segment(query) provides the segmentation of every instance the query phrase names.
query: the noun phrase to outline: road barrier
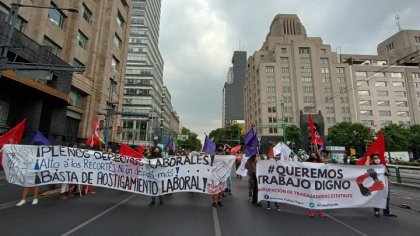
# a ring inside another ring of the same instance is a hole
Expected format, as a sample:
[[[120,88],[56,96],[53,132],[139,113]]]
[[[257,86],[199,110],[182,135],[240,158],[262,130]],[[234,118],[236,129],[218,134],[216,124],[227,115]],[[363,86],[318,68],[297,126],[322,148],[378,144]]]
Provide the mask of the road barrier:
[[[412,185],[420,187],[420,167],[407,166],[395,165],[388,165],[389,170],[391,173],[390,181],[395,183],[402,184]]]

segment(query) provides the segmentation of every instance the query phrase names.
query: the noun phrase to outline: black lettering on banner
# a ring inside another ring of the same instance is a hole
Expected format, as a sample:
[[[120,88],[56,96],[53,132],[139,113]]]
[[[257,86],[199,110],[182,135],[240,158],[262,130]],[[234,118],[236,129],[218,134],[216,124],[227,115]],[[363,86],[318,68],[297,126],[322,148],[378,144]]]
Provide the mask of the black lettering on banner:
[[[82,172],[82,183],[93,184],[92,181],[92,176],[93,172]]]

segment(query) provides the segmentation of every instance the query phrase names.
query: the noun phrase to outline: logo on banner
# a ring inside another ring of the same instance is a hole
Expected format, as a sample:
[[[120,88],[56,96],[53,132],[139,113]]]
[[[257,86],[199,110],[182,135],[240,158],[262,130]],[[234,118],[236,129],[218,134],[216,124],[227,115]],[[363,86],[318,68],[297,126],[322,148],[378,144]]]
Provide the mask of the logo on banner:
[[[269,195],[265,194],[267,195],[264,195],[264,199],[268,200],[269,199],[270,199]]]
[[[377,178],[377,174],[375,170],[373,169],[368,169],[366,173],[360,176],[356,179],[356,183],[358,184],[361,194],[366,197],[370,196],[372,192],[379,191],[384,189],[384,183],[380,180]],[[365,180],[370,177],[373,181],[373,183],[372,185],[367,187],[367,186],[364,185]]]
[[[311,202],[310,201],[309,206],[310,208],[314,208],[315,207],[315,203]]]

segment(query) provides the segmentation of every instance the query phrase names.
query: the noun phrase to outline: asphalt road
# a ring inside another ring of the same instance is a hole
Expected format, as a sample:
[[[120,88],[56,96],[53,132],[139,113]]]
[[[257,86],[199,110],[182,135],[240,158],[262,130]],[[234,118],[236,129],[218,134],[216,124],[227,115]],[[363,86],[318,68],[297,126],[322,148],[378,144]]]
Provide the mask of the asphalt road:
[[[150,197],[96,187],[94,195],[71,198],[67,200],[58,200],[57,193],[42,197],[37,205],[33,206],[29,202],[21,207],[14,206],[20,199],[21,187],[8,184],[0,171],[0,235],[137,235],[236,235],[240,236],[257,235],[344,235],[420,235],[420,189],[392,186],[391,193],[391,212],[399,216],[397,218],[387,217],[375,217],[371,208],[327,210],[327,218],[316,217],[312,218],[305,215],[307,210],[289,205],[281,204],[281,211],[267,210],[264,203],[262,207],[256,207],[247,202],[247,181],[243,179],[234,179],[233,195],[224,197],[224,207],[211,208],[211,196],[195,193],[179,193],[165,196],[165,205],[148,206]],[[400,204],[407,204],[411,209],[400,208]],[[42,191],[47,191],[49,187],[43,187]]]

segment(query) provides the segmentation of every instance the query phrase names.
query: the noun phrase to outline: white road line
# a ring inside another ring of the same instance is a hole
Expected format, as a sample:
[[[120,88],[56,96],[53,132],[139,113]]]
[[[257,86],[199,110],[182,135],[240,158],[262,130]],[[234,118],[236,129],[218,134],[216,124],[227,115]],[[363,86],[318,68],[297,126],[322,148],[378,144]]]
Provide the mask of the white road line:
[[[217,208],[216,207],[212,207],[213,217],[214,224],[215,236],[221,236],[221,232],[218,216],[217,212]]]
[[[326,214],[328,217],[340,224],[352,230],[360,235],[364,236],[368,236],[369,235],[365,233],[344,222],[328,214]]]
[[[109,208],[101,213],[90,219],[72,229],[67,232],[63,233],[62,236],[67,236],[73,233],[87,225],[101,217],[119,206],[122,204],[123,204],[135,196],[134,194],[122,201]]]

